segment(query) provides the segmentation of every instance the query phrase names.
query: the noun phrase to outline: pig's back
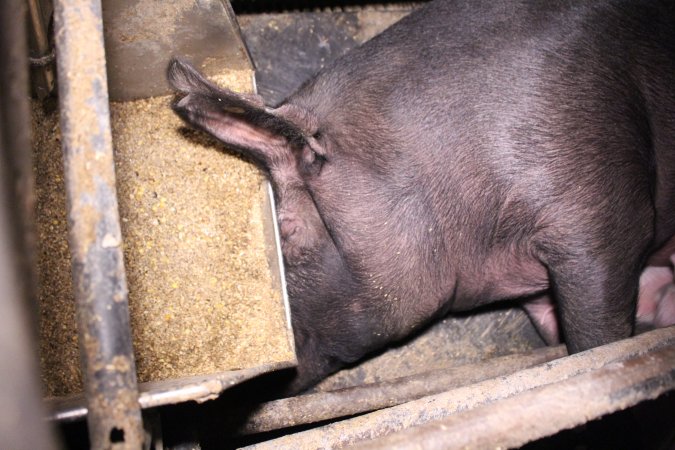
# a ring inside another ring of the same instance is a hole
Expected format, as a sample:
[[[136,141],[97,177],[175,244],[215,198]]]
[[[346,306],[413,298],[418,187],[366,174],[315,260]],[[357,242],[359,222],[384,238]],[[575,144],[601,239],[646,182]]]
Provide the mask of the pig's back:
[[[656,206],[656,244],[675,233],[675,152],[672,147],[675,140],[675,7],[664,2],[544,2],[440,1],[426,5],[365,45],[346,55],[321,74],[293,100],[311,108],[335,134],[369,126],[374,136],[386,136],[381,146],[376,139],[347,147],[353,151],[383,154],[393,159],[392,182],[411,180],[410,165],[426,173],[415,174],[417,188],[461,193],[460,204],[470,210],[473,204],[477,218],[486,206],[499,208],[515,197],[528,204],[534,220],[553,203],[598,203],[594,196],[624,191]],[[456,214],[457,203],[449,202],[440,214]],[[489,206],[482,197],[488,191],[495,199]],[[465,186],[474,186],[473,193],[466,191]]]

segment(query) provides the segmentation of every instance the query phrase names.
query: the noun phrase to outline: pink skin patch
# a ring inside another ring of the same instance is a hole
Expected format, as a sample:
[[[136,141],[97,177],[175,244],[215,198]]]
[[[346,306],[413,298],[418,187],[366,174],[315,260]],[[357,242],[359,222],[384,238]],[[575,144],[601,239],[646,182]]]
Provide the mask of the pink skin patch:
[[[654,319],[654,326],[659,327],[665,327],[675,325],[675,283],[672,283],[661,290],[661,295]]]
[[[663,327],[675,324],[675,280],[672,267],[647,267],[640,277],[640,292],[636,317],[639,322],[657,327]]]
[[[548,345],[554,345],[560,343],[560,336],[555,304],[549,295],[542,295],[526,302],[522,305],[540,335]]]

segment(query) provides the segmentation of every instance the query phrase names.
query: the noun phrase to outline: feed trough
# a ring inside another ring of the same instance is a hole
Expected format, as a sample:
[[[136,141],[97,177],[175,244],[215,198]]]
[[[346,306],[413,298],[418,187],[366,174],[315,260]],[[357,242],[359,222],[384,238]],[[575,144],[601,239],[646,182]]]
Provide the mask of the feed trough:
[[[295,360],[271,187],[256,167],[203,136],[186,130],[170,108],[172,98],[164,80],[165,64],[175,52],[198,63],[225,86],[243,93],[255,92],[252,66],[227,2],[173,3],[170,11],[156,9],[156,20],[182,37],[181,27],[201,30],[190,38],[168,39],[165,34],[150,32],[146,27],[154,2],[104,2],[102,12],[94,2],[57,2],[55,10],[58,62],[59,107],[37,100],[32,106],[34,169],[36,176],[37,232],[40,320],[40,352],[43,382],[54,419],[82,418],[94,390],[118,389],[117,381],[100,382],[101,369],[127,378],[126,391],[133,393],[138,377],[140,408],[194,400],[203,402],[242,380],[265,372],[294,365]],[[111,97],[120,101],[107,103],[105,63],[111,83]],[[102,60],[101,19],[106,40],[106,60]],[[90,366],[80,371],[80,352]],[[114,427],[114,418],[101,419]],[[104,394],[112,405],[114,394]]]

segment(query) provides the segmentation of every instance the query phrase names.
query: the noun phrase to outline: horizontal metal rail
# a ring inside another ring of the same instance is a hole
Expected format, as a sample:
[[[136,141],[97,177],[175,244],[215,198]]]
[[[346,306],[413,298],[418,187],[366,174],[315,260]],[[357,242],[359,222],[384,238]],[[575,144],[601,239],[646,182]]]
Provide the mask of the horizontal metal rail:
[[[545,399],[559,389],[563,397],[573,383],[584,400],[593,406],[586,410],[577,403],[569,408],[570,421],[549,419],[543,420],[537,414],[538,409],[533,407],[531,420],[543,423],[538,431],[522,438],[530,440],[550,435],[558,431],[628,407],[641,401],[654,398],[664,392],[675,388],[675,369],[674,365],[675,327],[658,330],[546,363],[505,376],[495,378],[350,419],[247,447],[251,449],[338,448],[363,443],[429,424],[434,434],[448,425],[438,421],[463,421],[450,418],[481,408],[480,414],[488,414],[490,405],[499,408],[502,400],[528,392],[527,396],[517,403],[522,405],[526,402],[548,404]],[[493,443],[510,442],[496,428],[494,434],[483,429],[480,433],[492,435]],[[600,391],[595,380],[602,377],[603,383],[616,387],[615,391]],[[382,441],[381,448],[398,448],[387,441]],[[415,431],[405,431],[416,439],[422,438]],[[393,438],[398,443],[406,439]],[[509,405],[503,410],[511,412]],[[648,374],[645,379],[640,373]],[[430,436],[430,442],[437,438]]]
[[[551,385],[547,385],[511,396],[505,399],[439,420],[407,429],[358,446],[362,449],[413,449],[512,448],[521,446],[531,441],[580,425],[609,413],[627,408],[647,399],[653,399],[666,392],[675,388],[675,344],[662,349],[653,350],[644,355],[609,364],[601,368]]]
[[[267,402],[262,404],[247,418],[247,422],[237,430],[237,434],[249,434],[285,428],[359,414],[398,405],[410,401],[495,377],[507,375],[526,368],[565,356],[567,354],[564,346],[537,349],[531,352],[500,357],[474,364],[435,370],[392,380],[328,392],[323,392]],[[234,410],[232,417],[238,416]]]

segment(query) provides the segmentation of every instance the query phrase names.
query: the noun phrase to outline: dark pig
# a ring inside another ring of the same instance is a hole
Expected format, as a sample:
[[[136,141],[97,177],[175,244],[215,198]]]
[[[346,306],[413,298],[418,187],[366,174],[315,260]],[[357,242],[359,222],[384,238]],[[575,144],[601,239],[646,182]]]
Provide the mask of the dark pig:
[[[522,298],[522,304],[547,342],[563,339],[572,353],[630,336],[634,327],[640,277],[650,257],[666,271],[643,281],[649,297],[640,319],[652,320],[658,311],[664,311],[660,325],[673,323],[672,268],[668,259],[675,249],[675,3],[654,1],[484,1],[436,1],[425,5],[378,36],[334,62],[276,108],[265,107],[260,97],[239,95],[211,84],[188,64],[174,59],[168,70],[169,81],[181,96],[172,107],[184,120],[247,155],[265,169],[274,185],[299,363],[293,390],[301,389],[333,371],[451,311],[465,310],[500,300]]]

